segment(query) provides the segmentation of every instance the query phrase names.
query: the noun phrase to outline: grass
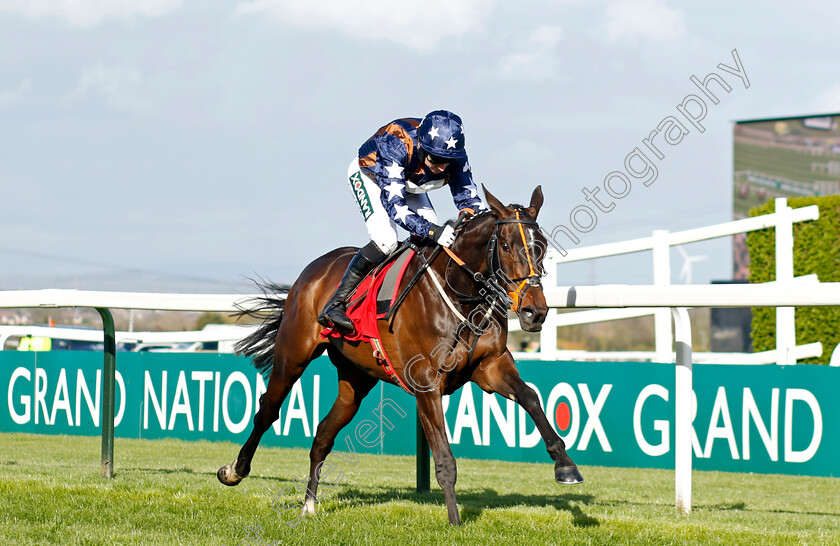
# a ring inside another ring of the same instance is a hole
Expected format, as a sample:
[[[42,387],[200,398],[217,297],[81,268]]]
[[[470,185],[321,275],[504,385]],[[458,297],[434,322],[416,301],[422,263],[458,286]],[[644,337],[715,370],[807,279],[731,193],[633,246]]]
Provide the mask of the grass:
[[[457,490],[464,525],[458,529],[448,525],[442,495],[435,483],[432,492],[421,496],[414,493],[414,458],[408,457],[359,455],[358,466],[329,456],[345,476],[343,484],[327,491],[316,516],[289,527],[296,514],[278,515],[271,507],[272,497],[308,472],[308,451],[299,449],[266,448],[258,450],[250,477],[234,488],[223,487],[215,478],[216,468],[233,459],[240,446],[227,443],[116,439],[116,477],[109,481],[99,477],[99,438],[0,433],[0,544],[255,544],[244,528],[261,526],[263,543],[296,544],[523,544],[840,544],[840,499],[837,479],[705,472],[694,472],[694,510],[689,517],[674,514],[673,471],[664,470],[582,467],[585,484],[564,487],[553,481],[552,465],[460,460]],[[298,495],[285,495],[282,502],[298,501]]]
[[[838,175],[825,172],[812,170],[812,163],[824,163],[838,160],[838,156],[834,154],[829,154],[813,156],[809,153],[791,149],[779,148],[767,148],[735,140],[734,146],[734,171],[749,170],[779,176],[807,183],[811,183],[817,180],[838,180]]]

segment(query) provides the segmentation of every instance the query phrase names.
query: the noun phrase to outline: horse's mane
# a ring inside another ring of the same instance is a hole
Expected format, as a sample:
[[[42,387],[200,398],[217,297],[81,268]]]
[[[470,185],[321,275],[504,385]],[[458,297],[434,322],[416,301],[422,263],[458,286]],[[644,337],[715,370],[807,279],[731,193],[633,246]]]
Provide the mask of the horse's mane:
[[[469,219],[464,227],[464,233],[471,231],[478,228],[472,226],[476,226],[480,225],[481,227],[486,229],[484,225],[491,218],[494,222],[498,219],[494,213],[489,209],[478,212]]]

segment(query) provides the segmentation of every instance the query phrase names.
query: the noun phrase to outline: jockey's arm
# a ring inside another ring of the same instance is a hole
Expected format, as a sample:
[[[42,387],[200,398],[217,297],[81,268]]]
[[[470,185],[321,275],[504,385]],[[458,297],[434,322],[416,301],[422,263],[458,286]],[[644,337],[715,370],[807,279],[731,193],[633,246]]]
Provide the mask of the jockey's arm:
[[[419,215],[408,206],[406,200],[404,168],[407,161],[399,157],[390,158],[385,154],[379,153],[373,171],[375,181],[382,191],[380,195],[382,204],[391,219],[409,232],[422,237],[429,237],[429,230],[434,226],[429,221]]]
[[[467,210],[474,213],[487,208],[480,196],[472,178],[471,168],[466,157],[454,163],[451,168],[452,170],[449,176],[449,186],[453,199],[455,205],[459,211],[463,211]]]

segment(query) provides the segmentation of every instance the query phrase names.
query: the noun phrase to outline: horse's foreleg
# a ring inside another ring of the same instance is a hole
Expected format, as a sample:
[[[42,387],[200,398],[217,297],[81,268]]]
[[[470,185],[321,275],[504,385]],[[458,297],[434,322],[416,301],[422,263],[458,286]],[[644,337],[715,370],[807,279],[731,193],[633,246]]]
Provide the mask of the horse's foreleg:
[[[263,435],[279,416],[279,411],[281,406],[294,384],[304,372],[309,361],[299,365],[275,365],[272,371],[266,391],[260,398],[260,407],[254,418],[252,432],[234,461],[218,469],[217,476],[220,482],[229,486],[237,485],[243,479],[249,475],[254,454]]]
[[[321,476],[326,458],[331,451],[337,435],[355,416],[362,401],[376,383],[377,380],[356,369],[348,360],[344,363],[338,361],[345,358],[331,352],[330,357],[336,365],[339,371],[338,395],[331,409],[323,420],[319,423],[310,452],[310,472],[302,515],[314,515],[316,503],[320,501],[317,496],[318,487],[321,482]],[[341,481],[341,473],[328,479],[324,484],[335,485]],[[325,475],[332,475],[331,471]]]
[[[444,415],[440,393],[435,392],[417,393],[417,404],[418,414],[434,458],[436,478],[444,493],[448,513],[449,523],[453,525],[462,525],[457,505],[455,490],[455,484],[457,480],[457,471],[456,462],[445,432]]]
[[[507,352],[495,359],[481,361],[471,379],[485,391],[496,393],[504,397],[515,401],[526,410],[533,420],[543,439],[549,454],[555,462],[555,480],[565,484],[574,484],[583,482],[583,478],[578,469],[566,452],[565,444],[547,420],[546,416],[540,405],[537,395],[520,377],[511,353]]]

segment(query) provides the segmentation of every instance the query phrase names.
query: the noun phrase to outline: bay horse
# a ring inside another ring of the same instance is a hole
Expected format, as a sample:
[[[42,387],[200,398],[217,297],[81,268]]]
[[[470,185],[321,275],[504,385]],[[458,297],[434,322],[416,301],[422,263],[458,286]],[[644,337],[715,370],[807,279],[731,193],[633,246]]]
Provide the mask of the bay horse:
[[[430,241],[408,265],[402,284],[425,268],[393,317],[378,322],[382,345],[398,377],[388,373],[374,355],[369,342],[348,342],[322,337],[317,315],[330,298],[356,248],[341,247],[311,262],[288,291],[285,300],[272,294],[272,286],[263,287],[265,296],[255,308],[265,319],[257,330],[239,343],[238,352],[250,357],[255,367],[271,375],[253,422],[253,430],[234,461],[220,468],[216,476],[223,484],[233,486],[249,475],[252,458],[263,434],[279,416],[280,406],[312,360],[326,350],[338,373],[338,395],[330,411],[317,427],[310,453],[310,472],[302,514],[314,514],[321,465],[332,449],[338,433],[354,418],[364,398],[379,380],[400,385],[416,397],[418,416],[433,455],[437,481],[443,490],[450,524],[461,525],[455,494],[456,463],[446,436],[442,396],[452,394],[470,380],[484,390],[515,401],[530,414],[555,464],[555,480],[564,484],[581,483],[584,479],[567,453],[564,443],[549,422],[534,391],[521,380],[513,358],[507,347],[507,309],[511,304],[524,331],[540,331],[548,310],[539,278],[546,242],[535,220],[544,201],[540,185],[533,191],[529,207],[505,206],[483,186],[489,209],[473,216],[458,217],[457,238],[445,255]]]

